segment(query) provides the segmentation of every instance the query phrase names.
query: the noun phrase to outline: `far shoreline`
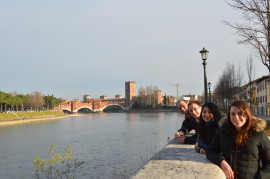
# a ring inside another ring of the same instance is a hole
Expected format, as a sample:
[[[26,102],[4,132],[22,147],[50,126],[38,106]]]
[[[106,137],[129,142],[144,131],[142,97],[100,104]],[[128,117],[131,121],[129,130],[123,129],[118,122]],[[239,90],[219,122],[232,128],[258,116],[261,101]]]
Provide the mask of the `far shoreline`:
[[[0,127],[15,125],[26,124],[42,122],[46,122],[54,120],[56,120],[64,118],[71,116],[85,116],[81,114],[68,114],[70,115],[60,116],[56,116],[52,117],[52,116],[47,117],[45,116],[41,118],[24,119],[15,120],[11,121],[8,121],[0,122]]]
[[[58,115],[52,116],[53,115],[46,116],[42,116],[34,118],[26,119],[24,118],[12,120],[2,121],[0,121],[0,127],[11,126],[15,125],[28,124],[42,122],[47,122],[64,118],[72,116],[83,116],[87,114],[81,114],[75,113],[73,114],[69,114],[57,116]],[[146,109],[148,110],[129,110],[124,112],[129,113],[140,113],[157,112],[178,112],[177,110],[171,109],[167,110],[169,109],[162,110],[164,109],[156,109],[152,110]]]
[[[43,111],[27,112],[9,113],[0,113],[0,127],[3,126],[18,125],[23,124],[27,124],[41,122],[47,122],[64,118],[71,116],[83,116],[80,114],[66,114],[62,111],[49,110],[47,111]]]
[[[0,127],[15,125],[26,124],[34,123],[43,122],[55,120],[64,118],[70,116],[68,115],[64,116],[57,116],[51,117],[53,116],[47,117],[38,118],[28,119],[21,119],[17,120],[9,121],[0,122]]]

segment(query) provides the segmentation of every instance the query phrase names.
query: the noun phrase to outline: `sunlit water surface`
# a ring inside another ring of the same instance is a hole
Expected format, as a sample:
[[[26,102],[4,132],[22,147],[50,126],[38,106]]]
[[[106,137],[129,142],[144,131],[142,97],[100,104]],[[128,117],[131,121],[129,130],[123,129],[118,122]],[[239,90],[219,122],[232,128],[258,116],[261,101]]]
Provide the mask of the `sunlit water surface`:
[[[35,178],[33,169],[32,171],[33,158],[37,155],[43,158],[48,159],[47,151],[52,143],[57,146],[57,153],[63,153],[64,149],[67,145],[72,145],[74,150],[75,157],[85,162],[76,174],[77,178],[129,178],[150,158],[163,147],[168,143],[168,140],[173,138],[174,134],[179,128],[183,120],[183,116],[179,113],[167,112],[161,112],[159,113],[101,113],[89,114],[82,116],[72,116],[57,120],[46,122],[41,122],[11,126],[0,127],[0,178],[7,179],[24,179]]]

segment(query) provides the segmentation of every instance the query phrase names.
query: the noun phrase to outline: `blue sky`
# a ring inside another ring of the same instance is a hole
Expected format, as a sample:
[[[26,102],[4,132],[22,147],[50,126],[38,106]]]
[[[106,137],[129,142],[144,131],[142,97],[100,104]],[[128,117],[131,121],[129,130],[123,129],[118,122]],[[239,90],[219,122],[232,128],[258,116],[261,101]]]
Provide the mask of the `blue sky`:
[[[106,95],[111,98],[116,94],[124,95],[124,81],[137,81],[137,89],[141,86],[157,86],[164,94],[176,96],[176,88],[169,84],[180,84],[179,91],[179,96],[185,94],[203,94],[203,67],[199,51],[204,47],[210,51],[207,63],[207,72],[208,80],[214,85],[222,72],[227,62],[238,64],[242,65],[242,70],[245,76],[245,62],[252,52],[250,47],[237,44],[238,38],[230,27],[224,25],[223,21],[241,22],[241,13],[233,10],[222,0],[206,0],[202,1],[192,0],[187,1],[179,0],[64,0],[51,0],[41,1],[31,0],[21,1],[17,0],[9,1],[0,0],[0,61],[1,81],[0,90],[6,92],[16,92],[26,94],[35,91],[69,99],[82,98],[83,94],[88,94],[97,99],[101,95]],[[254,62],[257,77],[268,74],[267,68],[254,56]]]

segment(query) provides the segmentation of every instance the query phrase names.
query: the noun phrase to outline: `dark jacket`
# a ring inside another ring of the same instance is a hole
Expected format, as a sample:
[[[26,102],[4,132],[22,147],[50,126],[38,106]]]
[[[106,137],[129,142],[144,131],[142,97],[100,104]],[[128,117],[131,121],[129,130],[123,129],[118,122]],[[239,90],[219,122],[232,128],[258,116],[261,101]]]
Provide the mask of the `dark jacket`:
[[[198,132],[198,123],[195,118],[193,118],[188,114],[185,115],[185,120],[183,121],[181,129],[178,130],[178,132],[182,131],[185,135],[189,133],[191,130],[195,130],[195,134],[191,136],[186,136],[184,143],[187,144],[195,144],[198,136],[197,134]]]
[[[208,122],[204,124],[204,130],[205,136],[203,140],[200,136],[200,134],[197,141],[198,144],[196,148],[194,149],[199,153],[200,153],[200,149],[202,148],[206,149],[207,147],[210,143],[218,131],[219,127],[218,122],[220,121],[213,119]],[[201,120],[203,120],[202,118]]]
[[[251,135],[248,141],[248,143],[242,146],[236,146],[234,137],[228,132],[228,125],[226,125],[221,129],[207,148],[206,151],[206,155],[207,159],[219,166],[222,160],[226,160],[231,167],[234,172],[235,179],[244,179],[257,178],[270,179],[270,142],[268,137],[263,131],[266,126],[266,122],[262,119],[258,119],[258,121],[249,131]]]

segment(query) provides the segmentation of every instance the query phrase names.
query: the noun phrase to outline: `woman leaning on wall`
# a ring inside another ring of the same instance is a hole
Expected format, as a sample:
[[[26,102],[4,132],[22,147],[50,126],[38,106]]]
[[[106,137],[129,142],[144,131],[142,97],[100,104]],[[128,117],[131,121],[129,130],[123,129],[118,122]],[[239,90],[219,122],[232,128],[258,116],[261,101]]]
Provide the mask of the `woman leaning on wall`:
[[[207,159],[221,167],[227,179],[238,179],[261,178],[270,179],[270,142],[268,137],[263,131],[266,126],[266,121],[262,119],[254,117],[253,116],[250,109],[247,104],[243,101],[238,100],[233,102],[230,106],[227,116],[227,122],[223,125],[218,133],[210,144],[206,150],[206,155]]]

